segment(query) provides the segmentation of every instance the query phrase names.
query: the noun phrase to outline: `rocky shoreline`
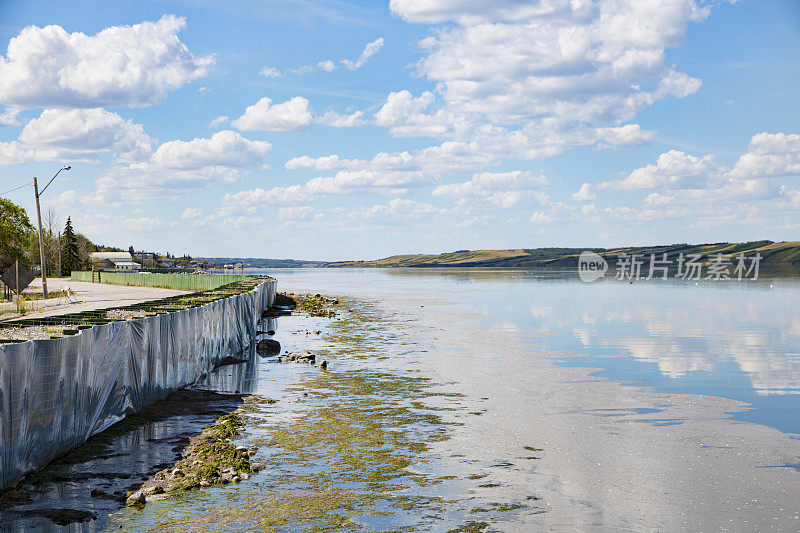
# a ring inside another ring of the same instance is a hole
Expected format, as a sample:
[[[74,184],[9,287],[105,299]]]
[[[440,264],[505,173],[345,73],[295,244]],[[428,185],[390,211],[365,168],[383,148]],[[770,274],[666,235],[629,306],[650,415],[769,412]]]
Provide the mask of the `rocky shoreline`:
[[[205,428],[200,435],[191,438],[189,443],[181,454],[181,459],[172,466],[161,470],[144,482],[139,489],[130,493],[126,500],[126,505],[141,505],[149,501],[167,498],[173,492],[184,491],[217,485],[242,482],[265,467],[262,463],[251,462],[250,458],[258,449],[233,444],[230,442],[240,436],[244,423],[242,419],[248,407],[255,404],[268,405],[275,404],[274,400],[258,395],[251,395],[243,398],[243,404],[233,412],[222,416],[213,424]]]

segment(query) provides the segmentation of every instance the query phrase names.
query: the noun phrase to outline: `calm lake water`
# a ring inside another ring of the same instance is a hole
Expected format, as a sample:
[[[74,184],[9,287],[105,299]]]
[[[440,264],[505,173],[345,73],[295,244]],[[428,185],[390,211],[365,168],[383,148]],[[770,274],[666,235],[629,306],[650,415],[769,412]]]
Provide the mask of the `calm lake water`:
[[[267,271],[279,279],[279,289],[355,295],[372,299],[399,298],[447,304],[451,311],[470,316],[488,328],[499,328],[518,337],[530,337],[538,346],[555,351],[561,365],[597,368],[599,376],[659,392],[711,395],[747,402],[752,409],[732,415],[737,419],[764,424],[792,434],[800,431],[800,278],[764,278],[754,281],[644,281],[632,284],[610,280],[582,283],[575,272],[551,272],[433,269],[282,269]]]

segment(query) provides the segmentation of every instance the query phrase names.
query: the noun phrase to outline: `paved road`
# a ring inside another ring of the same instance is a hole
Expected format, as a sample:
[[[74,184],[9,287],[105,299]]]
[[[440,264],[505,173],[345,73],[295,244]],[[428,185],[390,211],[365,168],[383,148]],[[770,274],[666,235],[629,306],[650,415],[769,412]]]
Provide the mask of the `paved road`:
[[[48,291],[54,291],[63,290],[66,286],[74,292],[74,296],[68,300],[66,298],[52,299],[44,301],[30,301],[25,304],[28,309],[36,307],[36,311],[27,313],[23,318],[38,318],[127,305],[143,302],[186,293],[186,291],[148,287],[139,287],[82,282],[75,281],[65,278],[48,279]],[[41,292],[41,278],[32,283],[28,290],[36,292]],[[13,319],[14,315],[6,314],[0,316],[2,320]],[[11,304],[2,304],[1,310],[12,310]]]

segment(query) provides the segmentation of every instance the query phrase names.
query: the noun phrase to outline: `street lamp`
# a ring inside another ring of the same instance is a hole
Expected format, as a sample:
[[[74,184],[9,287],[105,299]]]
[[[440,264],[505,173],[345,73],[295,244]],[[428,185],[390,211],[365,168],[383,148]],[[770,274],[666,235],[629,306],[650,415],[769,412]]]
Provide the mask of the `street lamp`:
[[[71,170],[71,166],[65,166],[60,169],[40,192],[38,189],[37,177],[34,177],[34,186],[38,221],[39,237],[40,258],[41,266],[41,272],[43,287],[43,296],[46,300],[48,296],[45,259],[40,206],[40,197],[55,179],[61,171],[65,170],[67,171]]]

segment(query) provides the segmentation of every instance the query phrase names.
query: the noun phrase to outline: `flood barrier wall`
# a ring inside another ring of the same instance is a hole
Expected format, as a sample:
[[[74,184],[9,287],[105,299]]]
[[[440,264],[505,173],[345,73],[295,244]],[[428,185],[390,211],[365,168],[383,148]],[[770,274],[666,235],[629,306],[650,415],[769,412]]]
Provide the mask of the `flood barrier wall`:
[[[141,319],[113,322],[83,330],[76,335],[64,338],[0,345],[0,488],[6,486],[131,414],[181,388],[193,384],[207,375],[222,358],[249,350],[256,336],[256,327],[264,310],[275,303],[277,281],[271,280],[260,284],[250,292],[211,302],[202,306]]]

